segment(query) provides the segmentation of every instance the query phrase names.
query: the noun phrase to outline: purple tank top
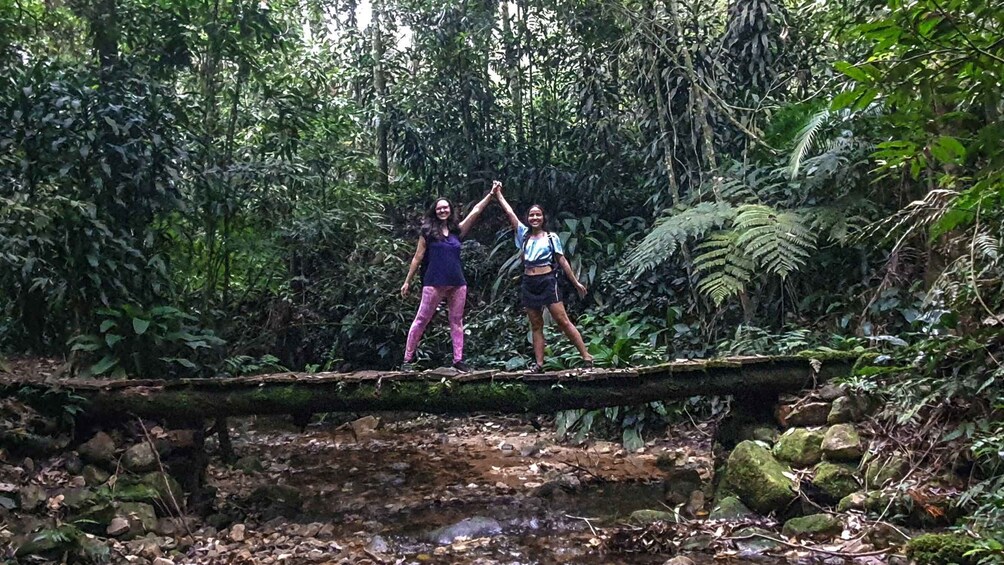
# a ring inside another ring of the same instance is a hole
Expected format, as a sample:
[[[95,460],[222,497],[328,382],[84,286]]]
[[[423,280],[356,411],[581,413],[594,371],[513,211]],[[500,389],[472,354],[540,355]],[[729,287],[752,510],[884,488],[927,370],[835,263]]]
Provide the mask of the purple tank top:
[[[445,239],[437,241],[427,240],[426,258],[428,262],[426,271],[423,280],[423,286],[463,286],[467,284],[464,275],[461,260],[461,241],[455,234],[451,233]]]

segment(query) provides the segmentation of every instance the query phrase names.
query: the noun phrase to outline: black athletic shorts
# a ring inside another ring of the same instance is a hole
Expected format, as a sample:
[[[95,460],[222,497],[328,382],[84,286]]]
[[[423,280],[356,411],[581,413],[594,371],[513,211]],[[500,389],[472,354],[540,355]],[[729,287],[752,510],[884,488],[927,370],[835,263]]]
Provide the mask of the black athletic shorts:
[[[541,309],[551,304],[557,303],[562,301],[559,290],[557,275],[557,269],[552,272],[540,275],[523,275],[521,283],[521,305],[526,308]]]

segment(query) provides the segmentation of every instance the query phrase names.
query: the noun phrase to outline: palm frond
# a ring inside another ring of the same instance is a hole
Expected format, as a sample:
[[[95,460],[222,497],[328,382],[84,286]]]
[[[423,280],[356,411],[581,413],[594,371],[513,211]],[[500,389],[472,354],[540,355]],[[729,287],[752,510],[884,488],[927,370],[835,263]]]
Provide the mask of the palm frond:
[[[797,133],[795,145],[789,159],[788,170],[790,178],[796,178],[802,162],[813,148],[815,139],[817,134],[826,123],[831,114],[829,110],[825,109],[813,115],[802,129]]]

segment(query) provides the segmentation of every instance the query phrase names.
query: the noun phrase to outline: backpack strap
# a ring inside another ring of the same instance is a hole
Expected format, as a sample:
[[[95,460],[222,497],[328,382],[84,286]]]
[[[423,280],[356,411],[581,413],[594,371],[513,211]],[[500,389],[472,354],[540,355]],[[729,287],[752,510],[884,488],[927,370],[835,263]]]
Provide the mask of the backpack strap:
[[[552,238],[557,236],[552,232],[545,232],[551,253],[551,259],[550,264],[553,268],[557,263],[555,256],[556,256],[556,249]],[[525,266],[526,260],[526,250],[530,237],[530,233],[529,230],[524,240],[521,251],[521,260]]]

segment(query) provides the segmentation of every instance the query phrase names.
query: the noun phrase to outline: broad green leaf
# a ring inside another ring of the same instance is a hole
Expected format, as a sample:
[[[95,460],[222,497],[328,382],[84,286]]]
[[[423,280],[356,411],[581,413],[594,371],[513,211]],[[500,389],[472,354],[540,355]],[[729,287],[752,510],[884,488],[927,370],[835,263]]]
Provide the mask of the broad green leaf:
[[[90,373],[93,375],[99,375],[105,373],[113,367],[118,364],[118,359],[112,355],[107,355],[94,365],[90,367]]]
[[[133,329],[137,335],[142,335],[146,332],[149,327],[151,322],[142,318],[134,317],[132,320]]]

